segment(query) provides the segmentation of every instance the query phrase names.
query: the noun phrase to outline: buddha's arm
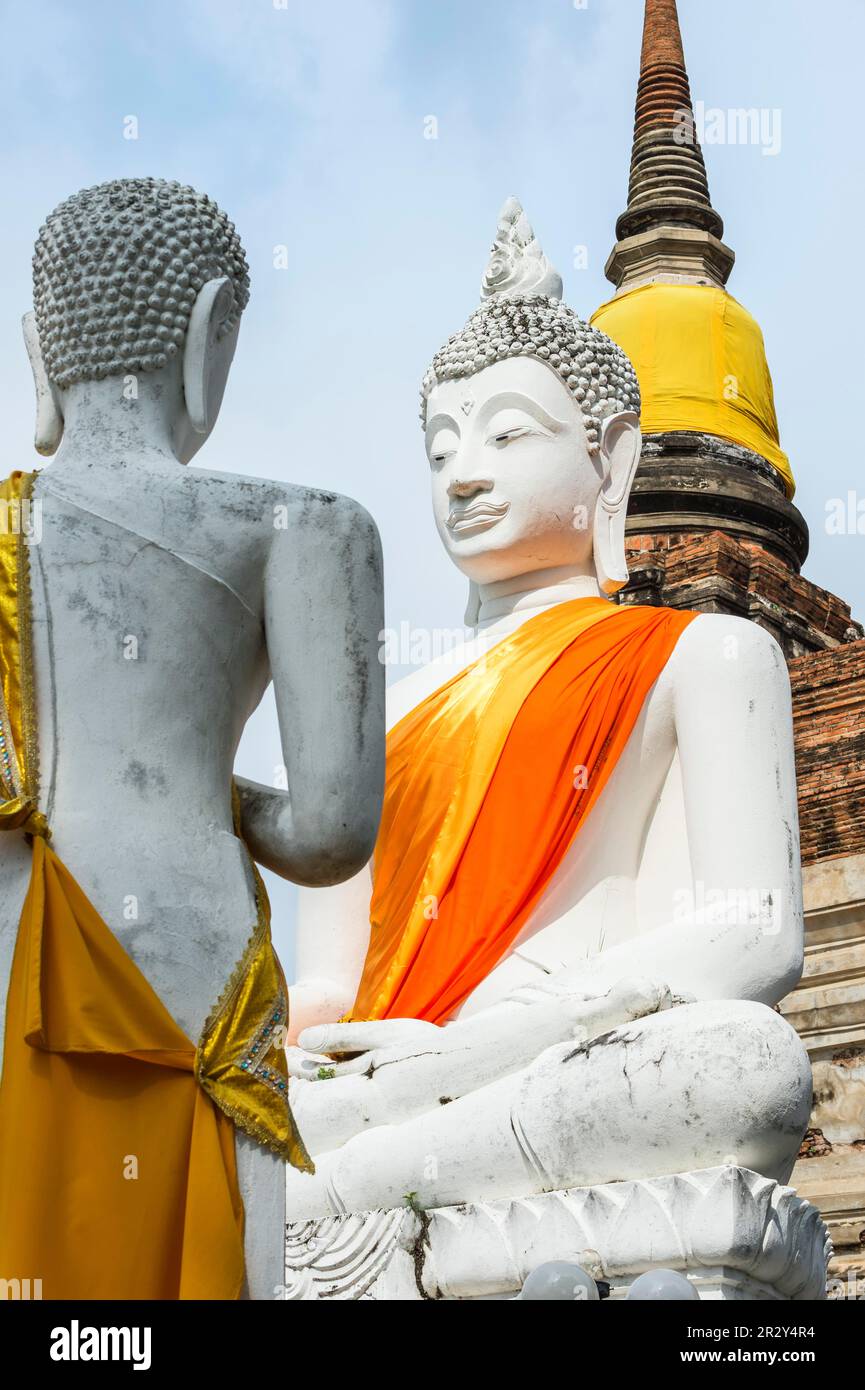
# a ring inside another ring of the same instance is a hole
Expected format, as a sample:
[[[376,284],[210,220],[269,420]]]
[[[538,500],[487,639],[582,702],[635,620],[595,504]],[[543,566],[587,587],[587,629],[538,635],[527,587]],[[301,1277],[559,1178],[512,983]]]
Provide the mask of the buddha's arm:
[[[288,790],[281,791],[240,780],[244,835],[256,860],[282,876],[307,885],[337,884],[357,873],[367,862],[373,848],[381,807],[384,761],[384,669],[378,654],[383,621],[381,550],[377,530],[370,516],[351,499],[308,493],[301,504],[292,502],[292,526],[275,531],[265,573],[264,617],[267,648],[274,686]]]

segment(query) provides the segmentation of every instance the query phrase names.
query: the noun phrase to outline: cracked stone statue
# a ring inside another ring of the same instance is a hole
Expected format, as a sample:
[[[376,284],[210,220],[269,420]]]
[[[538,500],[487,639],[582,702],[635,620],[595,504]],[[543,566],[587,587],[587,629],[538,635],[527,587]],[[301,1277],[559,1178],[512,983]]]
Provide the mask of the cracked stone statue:
[[[246,258],[234,225],[210,198],[175,182],[126,178],[76,193],[49,215],[35,246],[33,311],[24,316],[24,333],[36,388],[36,450],[53,460],[34,473],[18,469],[0,486],[0,825],[0,994],[6,1006],[0,1121],[0,1278],[41,1277],[44,1298],[275,1298],[284,1281],[285,1165],[312,1166],[287,1104],[285,980],[271,943],[267,898],[254,861],[297,883],[329,886],[356,874],[371,855],[380,815],[384,761],[384,674],[377,650],[383,621],[380,545],[371,517],[348,497],[255,477],[187,468],[216,425],[249,292]],[[235,755],[245,724],[273,681],[288,790],[232,779]]]
[[[422,386],[422,416],[435,522],[447,554],[470,582],[466,639],[389,688],[386,786],[381,826],[372,863],[340,886],[301,895],[297,982],[292,988],[291,1099],[316,1172],[287,1169],[289,1219],[412,1205],[428,1208],[737,1164],[782,1183],[788,1180],[809,1113],[812,1078],[798,1035],[773,1008],[800,978],[803,932],[790,692],[783,655],[768,633],[744,618],[615,604],[614,594],[625,583],[624,524],[629,492],[640,454],[639,391],[632,365],[617,346],[563,305],[561,280],[542,252],[517,201],[502,210],[479,307],[436,356]]]

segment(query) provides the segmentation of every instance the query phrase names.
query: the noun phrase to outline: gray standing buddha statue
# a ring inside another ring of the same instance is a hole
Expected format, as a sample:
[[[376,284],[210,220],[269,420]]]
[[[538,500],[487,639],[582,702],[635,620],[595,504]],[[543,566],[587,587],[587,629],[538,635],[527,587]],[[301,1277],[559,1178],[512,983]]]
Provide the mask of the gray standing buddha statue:
[[[211,199],[177,183],[145,178],[118,180],[75,194],[53,211],[39,235],[34,262],[35,311],[23,320],[37,394],[36,450],[55,459],[34,476],[15,472],[2,488],[7,504],[38,511],[40,536],[0,536],[4,747],[13,749],[0,808],[0,998],[8,1002],[0,1125],[0,1277],[44,1276],[44,1297],[275,1297],[283,1283],[284,1162],[309,1163],[288,1109],[284,1055],[285,983],[270,941],[266,896],[253,860],[298,883],[331,885],[355,873],[370,855],[377,828],[383,779],[384,678],[377,647],[383,622],[380,544],[373,520],[350,498],[288,483],[187,467],[216,425],[249,291],[246,257],[234,227]],[[278,711],[288,790],[231,780],[240,735],[272,680]],[[40,940],[41,977],[26,974]]]

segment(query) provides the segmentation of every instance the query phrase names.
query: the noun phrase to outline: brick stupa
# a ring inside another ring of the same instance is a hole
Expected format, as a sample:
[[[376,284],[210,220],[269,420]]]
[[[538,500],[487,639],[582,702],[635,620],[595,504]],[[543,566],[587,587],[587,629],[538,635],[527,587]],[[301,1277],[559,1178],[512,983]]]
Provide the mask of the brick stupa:
[[[778,472],[777,461],[734,438],[700,428],[655,431],[644,428],[644,447],[629,510],[627,546],[631,579],[619,599],[749,617],[774,634],[788,659],[793,694],[806,926],[806,959],[803,980],[781,1009],[799,1031],[813,1060],[815,1087],[813,1119],[792,1182],[801,1194],[821,1207],[835,1243],[832,1275],[847,1279],[847,1294],[856,1297],[854,1277],[865,1278],[865,640],[846,603],[801,575],[808,548],[808,525],[792,501],[792,478]],[[722,242],[723,222],[711,204],[704,160],[692,123],[686,140],[691,101],[676,0],[646,0],[627,208],[619,218],[606,272],[620,298],[646,285],[693,285],[723,295],[735,256]],[[651,333],[663,332],[663,321],[655,319]],[[614,325],[598,323],[615,338]],[[773,413],[766,429],[778,431]]]

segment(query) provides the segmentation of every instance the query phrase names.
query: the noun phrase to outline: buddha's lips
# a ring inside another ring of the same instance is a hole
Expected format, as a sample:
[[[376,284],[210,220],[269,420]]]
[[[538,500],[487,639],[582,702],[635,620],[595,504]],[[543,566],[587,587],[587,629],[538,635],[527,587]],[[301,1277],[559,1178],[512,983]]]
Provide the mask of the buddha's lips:
[[[484,529],[495,524],[499,520],[506,515],[510,508],[510,502],[495,503],[488,501],[479,501],[459,510],[451,509],[447,519],[448,529],[454,532],[461,532]]]

